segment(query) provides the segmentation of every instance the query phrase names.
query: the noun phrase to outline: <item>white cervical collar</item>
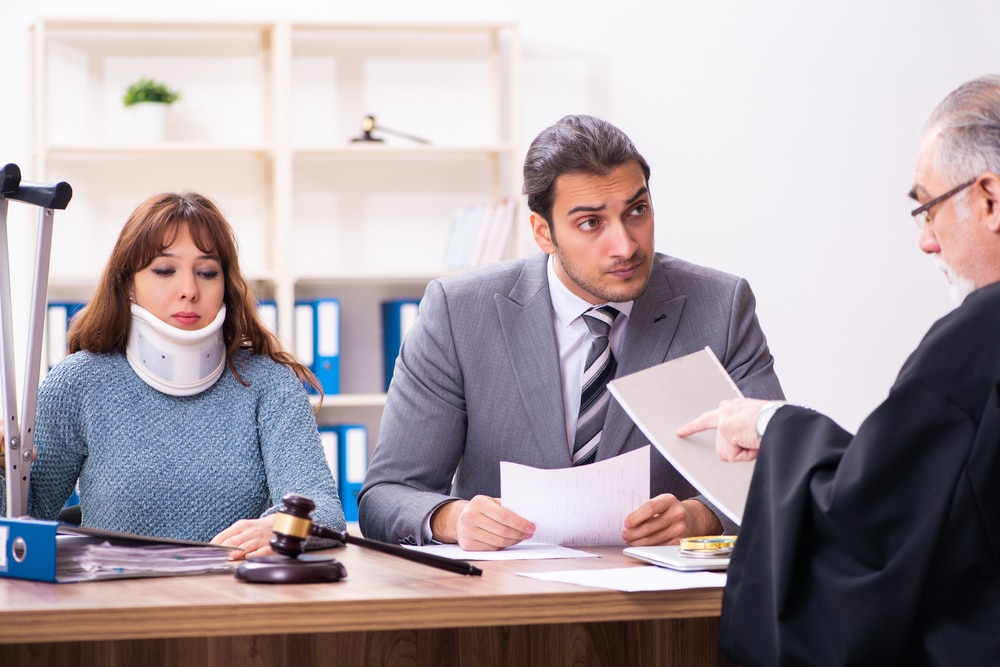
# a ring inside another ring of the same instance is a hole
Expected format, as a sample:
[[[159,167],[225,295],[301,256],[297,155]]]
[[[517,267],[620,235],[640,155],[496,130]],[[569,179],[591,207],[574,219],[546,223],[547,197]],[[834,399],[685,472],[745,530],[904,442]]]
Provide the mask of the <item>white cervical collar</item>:
[[[201,329],[189,331],[173,327],[133,302],[131,306],[132,320],[128,335],[126,353],[128,362],[142,380],[159,391],[174,396],[190,396],[201,392],[212,386],[222,374],[225,364],[225,348],[222,331],[226,310],[224,304],[212,323]]]

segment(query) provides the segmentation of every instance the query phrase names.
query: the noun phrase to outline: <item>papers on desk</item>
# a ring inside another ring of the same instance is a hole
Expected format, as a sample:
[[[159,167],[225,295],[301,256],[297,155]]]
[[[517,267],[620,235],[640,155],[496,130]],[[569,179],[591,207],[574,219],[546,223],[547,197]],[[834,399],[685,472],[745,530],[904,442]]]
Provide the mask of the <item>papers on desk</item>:
[[[233,573],[228,561],[229,549],[212,547],[163,544],[114,544],[106,539],[77,535],[58,535],[56,539],[57,551],[55,576],[58,581],[73,581],[219,573]]]
[[[540,469],[509,462],[501,462],[501,501],[504,507],[533,522],[537,529],[528,544],[536,543],[583,546],[623,545],[622,534],[625,517],[649,499],[649,446],[613,458],[586,465],[560,469]]]
[[[722,462],[715,452],[715,430],[710,430],[682,439],[675,434],[677,428],[707,411],[717,408],[722,400],[741,397],[740,391],[711,350],[705,349],[612,381],[608,385],[610,391],[637,425],[666,459],[694,486],[721,511],[736,523],[741,523],[755,462]]]
[[[553,581],[630,592],[725,587],[727,574],[712,572],[682,572],[654,566],[579,570],[569,570],[550,572],[522,572],[517,574],[523,576],[548,581]]]
[[[407,546],[411,549],[435,554],[444,557],[461,560],[501,561],[516,560],[529,560],[597,557],[597,555],[567,547],[529,542],[516,544],[499,551],[468,551],[463,549],[456,544],[442,544],[419,546]]]

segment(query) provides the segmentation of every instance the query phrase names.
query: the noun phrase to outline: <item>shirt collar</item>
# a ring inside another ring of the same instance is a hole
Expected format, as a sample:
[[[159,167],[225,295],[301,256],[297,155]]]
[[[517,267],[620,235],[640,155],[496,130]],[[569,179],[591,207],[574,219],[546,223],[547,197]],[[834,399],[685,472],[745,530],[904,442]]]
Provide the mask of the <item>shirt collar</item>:
[[[572,293],[563,283],[555,273],[553,256],[549,255],[547,262],[547,273],[550,298],[557,320],[561,326],[568,327],[586,311],[595,305]],[[630,314],[634,300],[625,302],[609,302],[627,318]]]

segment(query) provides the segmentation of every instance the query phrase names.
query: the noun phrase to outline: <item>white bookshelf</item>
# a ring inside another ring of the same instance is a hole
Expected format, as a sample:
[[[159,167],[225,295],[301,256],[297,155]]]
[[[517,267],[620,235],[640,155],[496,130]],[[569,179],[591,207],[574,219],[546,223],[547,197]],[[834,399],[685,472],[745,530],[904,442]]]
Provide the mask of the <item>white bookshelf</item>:
[[[32,28],[32,164],[29,181],[65,180],[73,186],[75,198],[55,223],[49,300],[88,298],[128,212],[151,193],[169,190],[198,190],[216,199],[238,233],[243,269],[253,281],[259,297],[277,302],[279,334],[291,346],[294,302],[302,298],[335,297],[342,301],[341,395],[327,396],[318,417],[321,423],[365,422],[373,447],[384,400],[380,302],[387,299],[419,297],[430,280],[447,272],[444,253],[454,217],[460,208],[520,197],[519,46],[516,26],[508,23],[443,24],[217,23],[82,21],[41,19]],[[135,143],[121,99],[127,86],[142,75],[181,90],[182,98],[171,107],[167,141],[153,144]],[[368,114],[374,115],[380,143],[351,143]],[[516,222],[502,255],[519,256],[526,242]],[[379,129],[383,127],[430,140],[427,146]]]

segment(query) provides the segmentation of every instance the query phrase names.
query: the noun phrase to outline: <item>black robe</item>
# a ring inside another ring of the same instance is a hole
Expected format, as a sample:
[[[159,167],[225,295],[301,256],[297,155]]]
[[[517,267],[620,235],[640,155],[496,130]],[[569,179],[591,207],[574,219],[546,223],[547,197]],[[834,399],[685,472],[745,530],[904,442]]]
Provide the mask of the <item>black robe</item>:
[[[972,293],[960,307],[937,322],[904,365],[886,400],[864,421],[855,437],[813,410],[787,406],[775,412],[763,439],[740,532],[729,569],[720,629],[720,646],[732,659],[750,666],[827,665],[1000,665],[1000,317],[999,282]]]

